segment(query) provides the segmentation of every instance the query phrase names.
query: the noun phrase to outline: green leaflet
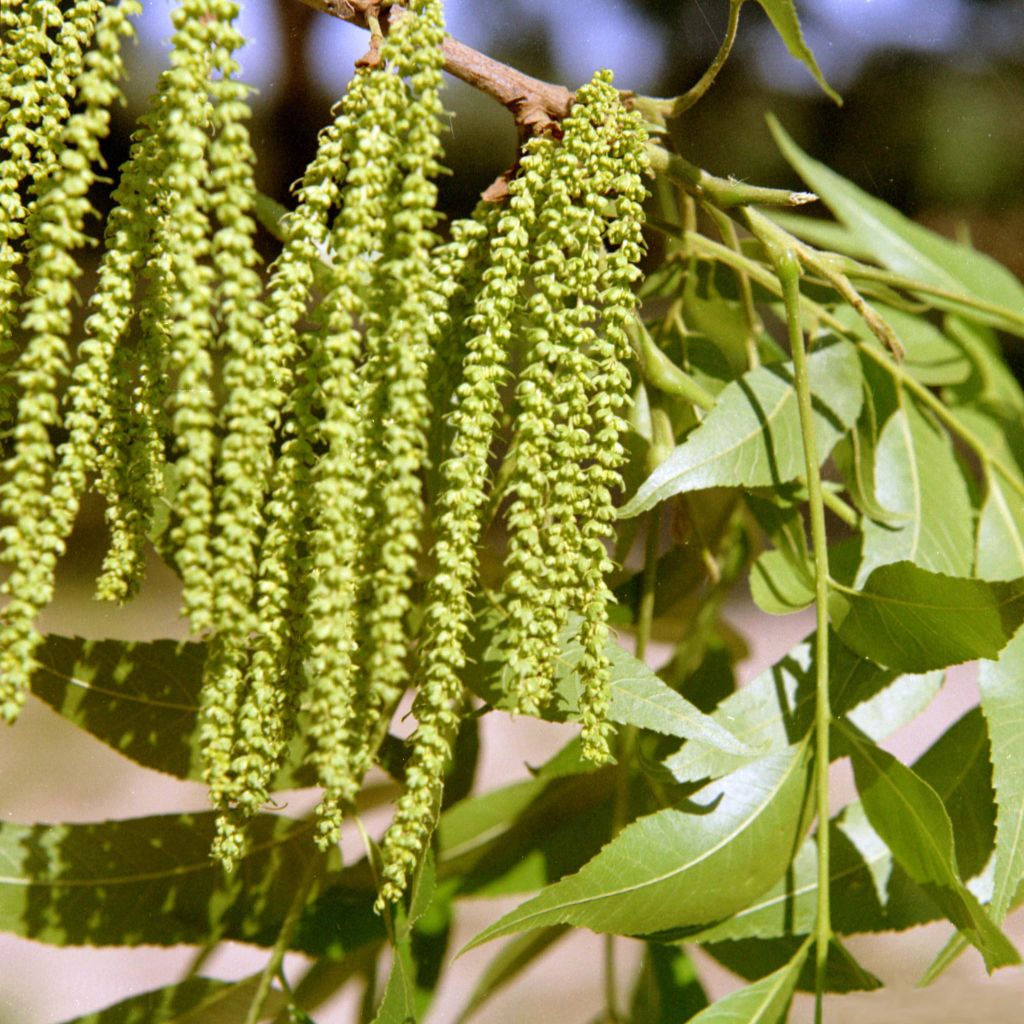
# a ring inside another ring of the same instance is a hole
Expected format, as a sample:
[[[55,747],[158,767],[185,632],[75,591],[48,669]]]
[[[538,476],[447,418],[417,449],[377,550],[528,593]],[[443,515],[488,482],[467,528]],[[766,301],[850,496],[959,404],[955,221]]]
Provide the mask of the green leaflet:
[[[934,386],[963,384],[972,373],[972,361],[961,343],[923,317],[880,302],[873,302],[874,308],[893,329],[904,347],[905,354],[902,366],[910,375],[923,384]],[[870,330],[857,313],[849,307],[842,307],[835,312],[835,316],[846,325],[852,334],[869,341],[873,338]]]
[[[984,717],[979,707],[974,707],[949,726],[940,738],[913,764],[913,771],[940,795],[953,827],[957,868],[962,878],[969,879],[984,875],[993,852],[996,829],[996,806],[992,783],[992,767],[990,761],[989,736]],[[975,890],[981,899],[981,890]]]
[[[711,715],[724,724],[760,756],[782,750],[805,736],[813,723],[815,665],[813,635],[722,702]],[[875,739],[881,739],[914,718],[929,703],[942,683],[942,674],[907,675],[881,668],[866,658],[857,656],[832,636],[830,643],[831,702],[836,713],[846,715]],[[686,783],[725,775],[751,760],[709,747],[693,739],[663,762],[677,781]]]
[[[91,824],[0,825],[0,930],[56,945],[153,945],[198,944],[225,938],[268,946],[274,944],[293,896],[293,885],[313,851],[309,824],[265,814],[253,819],[250,852],[229,877],[208,855],[216,817],[212,812],[139,818]],[[372,912],[373,888],[368,878],[364,889],[349,888],[346,874],[326,873],[313,890],[314,902],[306,909],[292,948],[333,955],[379,939],[384,929]],[[342,928],[330,917],[346,912]]]
[[[1020,962],[1019,954],[960,879],[955,860],[953,828],[940,797],[926,782],[888,753],[874,746],[844,726],[843,734],[849,745],[858,789],[866,813],[872,825],[892,852],[894,858],[915,882],[923,888],[964,936],[979,949],[989,970]]]
[[[201,780],[202,769],[196,716],[205,649],[201,644],[159,640],[146,642],[94,641],[49,635],[39,650],[32,691],[66,718],[141,765],[186,779]],[[748,750],[725,729],[664,684],[654,673],[611,640],[606,650],[612,662],[612,719],[680,737],[693,736],[737,754]],[[573,668],[583,654],[572,626],[564,635],[564,654],[558,670],[556,706],[549,717],[559,722],[575,718],[579,704],[579,679]],[[489,633],[486,627],[478,634],[480,644],[487,644],[468,673],[467,681],[479,694],[500,705],[500,679],[503,669],[497,632]],[[275,780],[275,790],[314,784],[311,767],[303,762],[298,748]]]
[[[408,941],[403,941],[393,948],[393,961],[382,1002],[372,1024],[415,1024],[418,1019],[416,1003],[415,970]]]
[[[891,667],[910,672],[922,672],[980,658],[993,658],[1007,643],[1024,619],[1024,579],[990,582],[933,573],[905,561],[877,568],[859,591],[834,583],[828,605],[833,625],[843,642],[855,651]]]
[[[754,983],[732,993],[712,1004],[692,1019],[692,1024],[778,1024],[785,1019],[791,999],[810,947],[810,938],[803,944],[790,962],[778,970]]]
[[[900,527],[899,517],[882,507],[876,494],[875,469],[876,454],[885,412],[879,408],[879,396],[875,390],[876,385],[887,391],[891,390],[889,382],[873,364],[866,362],[863,367],[865,374],[865,390],[863,407],[857,422],[847,436],[839,442],[833,452],[834,463],[842,475],[850,496],[861,513],[879,523]]]
[[[993,416],[997,422],[977,430],[986,443],[986,454],[999,457],[1012,464],[1020,465],[1020,458],[1024,451],[1019,420],[1024,407],[1024,393],[1004,358],[998,335],[992,328],[960,316],[949,315],[945,319],[945,331],[962,347],[972,364],[972,376],[961,385],[951,388],[948,393],[949,404],[959,418],[962,413],[975,410]]]
[[[1024,575],[1024,501],[1018,491],[1010,485],[1002,471],[994,467],[986,467],[987,492],[978,523],[976,559],[976,575],[987,580],[1010,580]]]
[[[725,727],[712,719],[669,687],[647,666],[632,656],[613,640],[609,640],[604,652],[611,662],[611,703],[609,715],[613,721],[683,738],[697,738],[717,748],[736,754],[749,754],[751,750]],[[501,621],[495,616],[487,616],[470,653],[472,667],[466,673],[466,684],[480,697],[500,709],[512,703],[507,695],[511,682]],[[576,668],[584,654],[578,639],[579,619],[574,616],[560,637],[562,653],[555,671],[555,687],[552,704],[543,712],[548,721],[574,721],[579,714],[580,682]]]
[[[861,802],[847,805],[831,822],[831,856],[830,860],[832,923],[840,935],[902,930],[940,917],[938,907],[910,880],[867,819]],[[951,727],[914,765],[914,771],[938,793],[947,808],[957,842],[958,862],[964,877],[987,859],[991,843],[991,821],[979,829],[977,808],[991,801],[991,775],[985,731],[977,708]],[[725,940],[770,939],[811,933],[815,922],[817,889],[817,850],[813,836],[804,843],[787,875],[760,898],[728,920],[691,936],[700,943],[719,943]],[[988,848],[972,849],[972,843],[988,843]]]
[[[947,435],[932,424],[913,402],[903,397],[898,408],[884,424],[875,454],[874,476],[875,496],[884,509],[895,515],[896,520],[880,524],[867,517],[863,523],[863,556],[856,580],[861,584],[877,566],[906,560],[923,568],[953,576],[969,576],[973,566],[973,516],[967,485]]]
[[[995,876],[991,908],[992,917],[999,923],[1003,920],[1024,877],[1024,735],[1020,724],[1024,717],[1024,688],[1020,685],[1024,666],[1024,631],[1020,631],[995,661],[983,661],[980,670],[981,705],[988,724],[993,772],[993,781],[998,809],[995,854]]]
[[[845,225],[838,222],[812,217],[782,208],[765,208],[764,213],[768,218],[798,238],[811,244],[820,249],[841,253],[862,261],[870,260],[871,252],[860,243],[855,233]]]
[[[961,301],[954,308],[966,309],[970,315],[1019,334],[1024,330],[1024,287],[1010,271],[986,255],[949,240],[913,222],[888,205],[866,193],[802,151],[773,117],[769,116],[769,126],[782,153],[803,179],[850,230],[857,243],[880,264],[897,273],[948,291],[951,297]],[[993,308],[983,311],[976,309],[978,299]],[[943,305],[933,296],[936,305]]]
[[[815,598],[813,577],[809,576],[810,564],[796,561],[789,554],[777,549],[770,549],[759,555],[751,568],[750,577],[751,596],[761,610],[771,615],[786,615],[800,611],[812,604]]]
[[[381,1003],[373,1020],[375,1024],[412,1024],[426,1016],[436,991],[441,968],[446,958],[451,922],[451,886],[441,887],[437,885],[436,862],[433,850],[428,848],[414,877],[408,897],[408,910],[402,902],[393,907],[393,922],[392,965]]]
[[[36,655],[37,668],[32,677],[32,692],[67,719],[138,764],[184,779],[200,781],[203,776],[197,721],[198,703],[206,648],[202,644],[160,640],[140,642],[113,640],[96,641],[48,634]],[[278,775],[275,789],[314,785],[313,770],[296,756]]]
[[[682,804],[645,816],[625,828],[578,872],[551,885],[475,937],[464,949],[469,949],[499,936],[564,922],[596,931],[633,935],[653,934],[706,923],[734,914],[773,884],[785,871],[807,826],[810,755],[806,744],[800,744],[747,765],[724,780],[713,781]]]
[[[826,82],[814,56],[804,40],[795,5],[793,0],[758,0],[785,44],[790,55],[806,66],[826,94],[841,107],[842,100],[838,93]]]
[[[814,601],[814,575],[801,511],[798,506],[778,504],[747,493],[746,503],[774,546],[758,557],[751,568],[750,577],[751,594],[756,604],[768,614],[789,614],[808,606]]]
[[[714,408],[703,421],[643,483],[635,496],[618,512],[621,519],[637,515],[673,495],[716,486],[774,487],[801,477],[805,465],[791,364],[763,366],[730,383],[721,393]],[[842,435],[856,421],[862,405],[862,372],[855,348],[847,342],[821,340],[808,361],[815,406],[815,426],[819,460],[823,462]]]
[[[69,1020],[63,1024],[236,1024],[243,1019],[259,982],[258,974],[237,982],[197,977],[137,995],[95,1012]],[[288,1002],[283,993],[272,989],[266,1003],[266,1016],[286,1010]]]

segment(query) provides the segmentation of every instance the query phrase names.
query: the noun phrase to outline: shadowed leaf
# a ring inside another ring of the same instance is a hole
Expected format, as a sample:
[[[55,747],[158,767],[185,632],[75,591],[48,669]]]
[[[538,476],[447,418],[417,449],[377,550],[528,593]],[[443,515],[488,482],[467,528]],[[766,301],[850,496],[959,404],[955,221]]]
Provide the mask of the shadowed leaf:
[[[237,983],[197,977],[137,995],[99,1011],[64,1022],[64,1024],[235,1024],[244,1018],[259,983],[258,973]],[[272,989],[265,1004],[264,1019],[285,1009],[288,1001],[282,993]]]
[[[922,672],[981,658],[993,658],[1008,642],[1024,619],[1024,579],[991,582],[932,573],[906,561],[877,567],[859,591],[834,584],[829,597],[829,612],[835,630],[851,649],[888,666],[910,672]]]
[[[955,859],[952,825],[939,796],[925,781],[891,755],[844,727],[843,735],[849,745],[858,789],[868,818],[895,858],[915,882],[923,888],[952,922],[981,952],[990,971],[998,967],[1020,962],[1019,954],[960,879]]]

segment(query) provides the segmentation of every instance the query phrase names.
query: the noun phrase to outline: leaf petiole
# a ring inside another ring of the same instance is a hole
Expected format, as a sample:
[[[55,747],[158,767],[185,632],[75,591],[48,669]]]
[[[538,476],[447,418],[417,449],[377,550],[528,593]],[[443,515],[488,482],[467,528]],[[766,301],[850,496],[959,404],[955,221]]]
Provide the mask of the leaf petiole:
[[[829,786],[829,733],[831,714],[829,695],[828,608],[829,573],[824,498],[817,453],[808,366],[800,318],[799,263],[794,251],[771,246],[769,250],[782,288],[805,455],[815,582],[816,638],[815,762],[815,792],[817,819],[818,878],[815,941],[815,1021],[820,1024],[825,989],[829,946],[832,936],[830,909]]]

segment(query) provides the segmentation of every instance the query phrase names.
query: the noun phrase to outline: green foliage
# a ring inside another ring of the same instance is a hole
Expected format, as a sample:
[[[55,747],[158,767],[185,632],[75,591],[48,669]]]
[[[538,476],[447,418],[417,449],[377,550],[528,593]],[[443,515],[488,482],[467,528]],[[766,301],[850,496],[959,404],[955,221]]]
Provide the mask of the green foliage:
[[[234,983],[196,977],[133,997],[94,1013],[64,1022],[64,1024],[165,1024],[232,1024],[244,1014],[254,995],[258,984],[258,975]],[[281,993],[275,992],[267,1004],[267,1011],[275,1013],[286,1009],[288,1003]]]
[[[956,932],[924,976],[930,981],[972,944],[990,970],[1020,961],[1001,925],[1024,893],[1021,671],[1024,657],[1024,394],[1001,356],[1001,334],[1024,337],[1024,285],[988,257],[915,224],[810,158],[772,121],[780,150],[837,221],[792,212],[815,196],[713,177],[671,152],[663,123],[699,100],[729,52],[742,0],[734,0],[724,50],[695,89],[670,101],[619,94],[602,71],[572,97],[517,79],[518,163],[468,218],[447,224],[436,202],[442,163],[442,3],[323,5],[371,32],[371,47],[320,136],[289,211],[257,193],[235,2],[180,0],[170,59],[112,188],[94,274],[84,258],[134,2],[19,0],[0,12],[0,356],[4,361],[0,560],[7,570],[0,636],[0,707],[12,722],[30,691],[75,726],[142,766],[208,785],[213,811],[98,822],[0,825],[0,928],[53,946],[253,944],[267,951],[267,969],[236,984],[194,974],[79,1021],[308,1021],[342,984],[364,984],[360,1021],[429,1021],[464,901],[521,897],[465,947],[512,935],[483,968],[457,1019],[469,1021],[576,927],[631,939],[645,950],[624,1011],[609,979],[607,1017],[642,1024],[673,1021],[784,1022],[795,990],[833,994],[879,987],[841,940],[946,919]],[[121,602],[137,591],[149,543],[180,576],[190,640],[140,643],[39,634],[35,617],[53,598],[56,568],[89,491],[103,498],[110,537],[96,595]],[[482,718],[527,715],[566,728],[566,746],[526,780],[482,793],[475,780]],[[773,616],[815,607],[816,630],[739,690],[735,668],[747,650],[721,612],[744,585]],[[879,745],[943,689],[947,667],[982,658],[981,698],[910,768]],[[787,46],[829,93],[789,0],[758,0]],[[698,945],[750,983],[710,1005],[686,946]],[[280,789],[317,787],[321,805],[302,821],[269,812]],[[830,807],[828,766],[849,757],[858,799]],[[342,867],[337,847],[343,826],[361,834],[365,855]],[[307,976],[291,987],[281,965],[289,950],[315,958]],[[266,269],[255,250],[258,219],[280,244]],[[362,812],[392,804],[390,827],[368,830]],[[71,300],[85,281],[93,288],[80,326]],[[650,668],[652,640],[672,645],[663,666]],[[636,657],[611,632],[633,633]]]

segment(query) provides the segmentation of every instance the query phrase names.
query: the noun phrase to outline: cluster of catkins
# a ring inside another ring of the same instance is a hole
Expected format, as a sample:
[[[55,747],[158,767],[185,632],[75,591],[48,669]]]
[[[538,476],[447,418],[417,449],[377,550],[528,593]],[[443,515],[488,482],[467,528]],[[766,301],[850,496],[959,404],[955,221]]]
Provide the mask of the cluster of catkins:
[[[6,344],[14,337],[11,447],[0,482],[0,560],[9,570],[0,636],[0,709],[13,721],[27,693],[37,642],[35,616],[52,598],[55,569],[88,486],[104,496],[110,538],[97,595],[123,601],[137,588],[154,519],[168,500],[174,513],[164,550],[182,578],[184,613],[208,646],[199,717],[206,779],[221,815],[215,854],[229,865],[244,852],[244,820],[264,804],[299,720],[322,788],[316,837],[323,846],[336,842],[343,809],[355,799],[402,695],[414,686],[417,723],[393,824],[383,839],[384,901],[400,895],[433,829],[454,736],[467,705],[461,680],[479,592],[478,550],[492,510],[501,501],[509,540],[499,604],[508,616],[508,659],[518,709],[536,714],[549,698],[562,630],[580,622],[583,750],[595,762],[609,758],[606,572],[629,383],[627,330],[640,255],[646,136],[640,118],[624,108],[606,72],[581,89],[560,131],[527,142],[507,199],[453,224],[442,241],[434,179],[441,170],[441,0],[415,0],[379,42],[376,58],[357,71],[299,185],[278,259],[262,274],[254,247],[256,197],[246,95],[233,54],[241,44],[235,0],[180,0],[171,57],[118,180],[82,338],[74,336],[72,307],[110,106],[119,99],[120,50],[139,2],[16,0],[3,6],[0,69],[0,322]],[[512,430],[502,494],[493,494],[492,461],[506,408]]]

